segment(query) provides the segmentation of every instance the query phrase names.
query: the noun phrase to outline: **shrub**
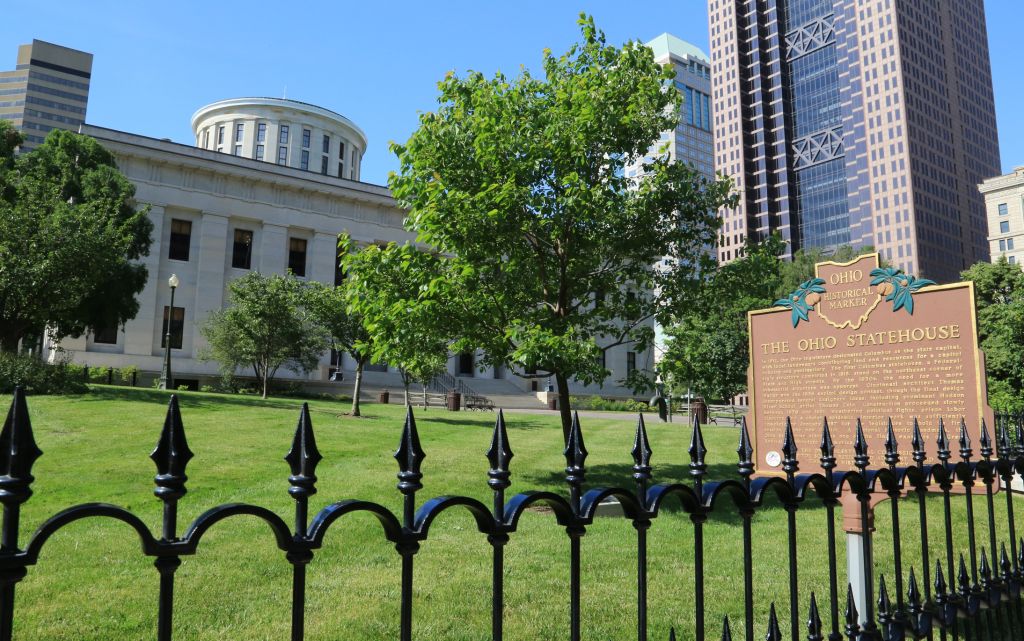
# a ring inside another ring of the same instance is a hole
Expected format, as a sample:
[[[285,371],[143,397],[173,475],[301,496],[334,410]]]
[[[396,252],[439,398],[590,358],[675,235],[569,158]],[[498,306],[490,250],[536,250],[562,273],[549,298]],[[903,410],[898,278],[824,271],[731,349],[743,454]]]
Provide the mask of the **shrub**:
[[[131,384],[133,380],[133,377],[137,379],[139,372],[139,368],[135,366],[124,366],[118,370],[121,382],[127,384]]]
[[[81,368],[76,369],[66,362],[46,363],[33,356],[4,353],[0,353],[0,393],[10,394],[17,385],[23,386],[29,394],[63,394],[82,393],[88,390],[83,380]]]
[[[595,395],[588,397],[569,397],[573,407],[577,409],[586,409],[598,411],[621,411],[636,412],[651,411],[648,403],[634,399],[619,400],[603,398]]]

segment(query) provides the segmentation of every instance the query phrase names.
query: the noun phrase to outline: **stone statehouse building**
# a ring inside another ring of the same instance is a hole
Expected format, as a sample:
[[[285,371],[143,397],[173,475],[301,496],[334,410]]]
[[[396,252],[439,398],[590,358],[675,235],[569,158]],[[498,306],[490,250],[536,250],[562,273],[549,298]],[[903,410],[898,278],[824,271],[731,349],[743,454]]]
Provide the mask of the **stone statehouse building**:
[[[149,273],[137,316],[120,328],[103,328],[77,339],[64,338],[59,345],[73,360],[96,368],[138,366],[145,382],[159,375],[163,363],[165,333],[170,322],[174,383],[199,386],[219,377],[217,363],[198,358],[206,345],[199,329],[211,313],[226,306],[228,283],[252,271],[281,274],[289,270],[303,278],[336,285],[343,276],[337,268],[337,236],[346,231],[357,244],[403,242],[414,237],[402,227],[405,211],[398,207],[386,187],[360,182],[360,165],[368,140],[358,125],[336,112],[294,100],[271,98],[241,98],[216,102],[199,109],[192,119],[195,147],[86,124],[80,129],[113,153],[121,170],[136,187],[137,202],[148,205],[154,228],[150,253],[144,260]],[[520,378],[502,368],[478,368],[476,354],[461,354],[449,359],[449,373],[464,378],[479,394],[504,395],[543,390],[546,382]],[[574,393],[631,396],[630,391],[615,384],[632,367],[650,367],[650,355],[620,345],[609,350],[605,360],[612,373],[603,387],[574,384]],[[329,378],[339,368],[348,382],[355,365],[346,354],[324,353],[317,368],[304,376],[280,370],[281,379],[301,380],[314,387],[340,387]],[[397,369],[371,364],[364,379],[368,388],[401,386]],[[171,310],[168,278],[174,273],[180,280]]]

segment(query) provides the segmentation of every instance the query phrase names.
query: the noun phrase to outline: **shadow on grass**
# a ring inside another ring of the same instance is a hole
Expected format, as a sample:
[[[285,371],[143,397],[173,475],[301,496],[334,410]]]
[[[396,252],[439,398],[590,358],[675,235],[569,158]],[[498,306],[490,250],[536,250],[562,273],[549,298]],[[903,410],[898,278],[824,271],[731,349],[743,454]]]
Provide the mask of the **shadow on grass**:
[[[461,427],[478,428],[493,430],[497,419],[497,414],[475,416],[465,415],[454,417],[436,414],[423,414],[417,413],[418,420],[426,421]],[[551,425],[538,420],[524,419],[520,416],[511,418],[506,417],[506,429],[510,431],[523,431],[541,429],[550,429]]]
[[[77,395],[77,400],[88,401],[137,401],[167,404],[172,393],[177,394],[182,408],[214,408],[219,406],[230,405],[251,408],[290,409],[298,410],[304,402],[312,402],[320,404],[337,404],[339,414],[349,411],[350,403],[342,400],[334,401],[326,399],[278,398],[263,399],[253,396],[208,393],[202,392],[174,392],[166,390],[110,386],[92,386],[88,394]]]

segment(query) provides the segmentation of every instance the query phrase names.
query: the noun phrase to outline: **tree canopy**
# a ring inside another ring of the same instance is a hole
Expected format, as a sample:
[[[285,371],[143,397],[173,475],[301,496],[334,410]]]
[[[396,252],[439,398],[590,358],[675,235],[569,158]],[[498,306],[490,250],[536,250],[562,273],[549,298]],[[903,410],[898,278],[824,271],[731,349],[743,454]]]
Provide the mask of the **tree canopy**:
[[[700,272],[712,262],[706,249],[714,243],[718,227],[715,211],[732,203],[730,182],[707,180],[687,163],[673,163],[666,152],[656,150],[662,133],[677,127],[682,96],[672,88],[673,68],[657,65],[649,48],[633,41],[620,48],[609,45],[590,17],[580,17],[582,40],[560,56],[544,51],[542,79],[525,70],[517,76],[449,73],[439,84],[439,108],[421,116],[418,128],[405,144],[392,144],[401,168],[388,181],[399,203],[411,210],[406,223],[424,249],[436,256],[435,275],[410,304],[425,305],[430,300],[446,300],[452,310],[449,322],[457,327],[457,349],[483,349],[483,364],[507,364],[520,375],[556,378],[565,431],[570,419],[568,379],[601,383],[608,375],[599,352],[621,344],[641,352],[652,345],[654,317],[669,315],[696,286]],[[644,179],[624,174],[630,163],[641,163]]]
[[[1024,272],[1019,265],[1009,264],[1004,255],[994,263],[980,262],[962,272],[962,279],[974,281],[980,347],[985,354],[990,406],[998,410],[1024,411]]]
[[[90,137],[55,129],[37,149],[13,158],[13,143],[20,140],[4,122],[0,122],[0,349],[15,350],[21,340],[40,336],[45,327],[57,337],[79,336],[89,329],[118,326],[135,316],[139,308],[136,297],[145,285],[148,270],[137,261],[149,251],[152,227],[145,208],[136,208],[134,186],[118,171],[113,156]]]
[[[229,283],[229,306],[210,315],[201,330],[209,345],[202,357],[219,362],[225,375],[231,375],[240,367],[251,367],[260,385],[262,396],[266,398],[275,375],[282,366],[297,373],[312,370],[328,346],[326,332],[309,309],[309,291],[307,285],[292,275],[269,275],[253,272]]]

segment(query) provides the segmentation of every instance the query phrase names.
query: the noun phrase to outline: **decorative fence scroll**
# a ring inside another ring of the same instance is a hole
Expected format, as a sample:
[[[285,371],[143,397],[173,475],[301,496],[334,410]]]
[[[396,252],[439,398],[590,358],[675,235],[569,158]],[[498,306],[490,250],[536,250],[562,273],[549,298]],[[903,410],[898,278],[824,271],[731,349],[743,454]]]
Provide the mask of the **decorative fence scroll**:
[[[1024,541],[1017,540],[1012,493],[996,494],[1001,484],[1008,487],[1024,465],[1024,428],[1019,420],[1001,418],[994,443],[983,422],[976,459],[966,424],[960,422],[957,461],[942,421],[936,431],[937,461],[927,462],[924,431],[914,422],[912,461],[901,461],[894,431],[889,425],[882,466],[873,467],[859,420],[856,429],[854,471],[836,470],[836,452],[827,420],[823,423],[816,473],[800,473],[796,441],[788,421],[781,447],[783,476],[754,478],[753,450],[745,423],[739,428],[737,479],[707,480],[706,450],[699,423],[692,426],[688,483],[652,483],[651,451],[642,415],[636,427],[632,487],[584,489],[587,453],[578,417],[574,417],[565,453],[567,496],[547,491],[523,492],[507,498],[512,455],[503,415],[499,411],[489,451],[488,485],[494,493],[491,507],[466,496],[440,496],[417,506],[424,455],[411,409],[408,413],[395,456],[399,467],[397,488],[405,497],[401,516],[372,501],[345,500],[329,505],[309,520],[308,498],[317,491],[315,470],[320,459],[307,406],[303,405],[287,461],[291,471],[289,493],[295,501],[294,526],[266,508],[247,504],[225,504],[206,511],[179,536],[176,505],[186,492],[186,466],[193,455],[187,444],[177,399],[172,395],[159,442],[151,456],[157,467],[155,494],[164,507],[161,533],[152,533],[139,517],[121,507],[96,502],[71,507],[49,518],[20,548],[19,512],[32,493],[32,466],[42,453],[35,443],[24,392],[17,389],[0,437],[0,500],[4,507],[0,546],[0,641],[11,641],[15,624],[15,590],[49,538],[64,526],[81,519],[99,517],[118,519],[137,531],[145,555],[152,557],[159,576],[158,641],[172,639],[175,573],[183,556],[195,554],[205,533],[217,522],[240,514],[264,519],[293,570],[291,640],[303,640],[307,567],[332,524],[349,513],[370,512],[401,557],[400,640],[413,639],[414,560],[421,543],[429,538],[432,521],[443,511],[457,507],[467,509],[492,548],[492,639],[503,639],[504,549],[528,506],[546,504],[569,538],[568,634],[571,641],[580,641],[581,542],[600,502],[614,496],[637,531],[637,640],[647,640],[648,530],[668,497],[677,497],[694,526],[693,638],[705,640],[705,547],[703,525],[719,511],[738,512],[742,518],[744,618],[737,626],[736,638],[782,641],[778,617],[788,615],[793,641],[850,641],[919,639],[986,640],[1024,638],[1024,606],[1020,600],[1024,573]],[[870,500],[877,491],[889,494],[888,510],[893,533],[893,566],[876,578],[868,565],[866,612],[858,612],[848,586],[838,586],[835,514],[841,495],[851,494],[860,502],[865,558],[871,559]],[[771,495],[781,500],[788,523],[789,613],[778,614],[773,603],[765,626],[755,630],[751,521]],[[817,502],[826,508],[828,595],[800,595],[797,583],[797,509]],[[912,526],[921,529],[921,568],[904,568],[900,542],[901,505],[917,504]],[[969,549],[954,550],[951,502],[965,501]],[[943,498],[943,523],[928,523],[925,497],[934,491]],[[928,527],[942,527],[945,537],[944,558],[930,559]],[[975,500],[983,502],[988,528],[974,526]],[[1006,509],[1007,531],[996,531],[996,512]],[[732,625],[725,618],[721,639],[733,639]],[[805,618],[798,603],[809,603]]]

